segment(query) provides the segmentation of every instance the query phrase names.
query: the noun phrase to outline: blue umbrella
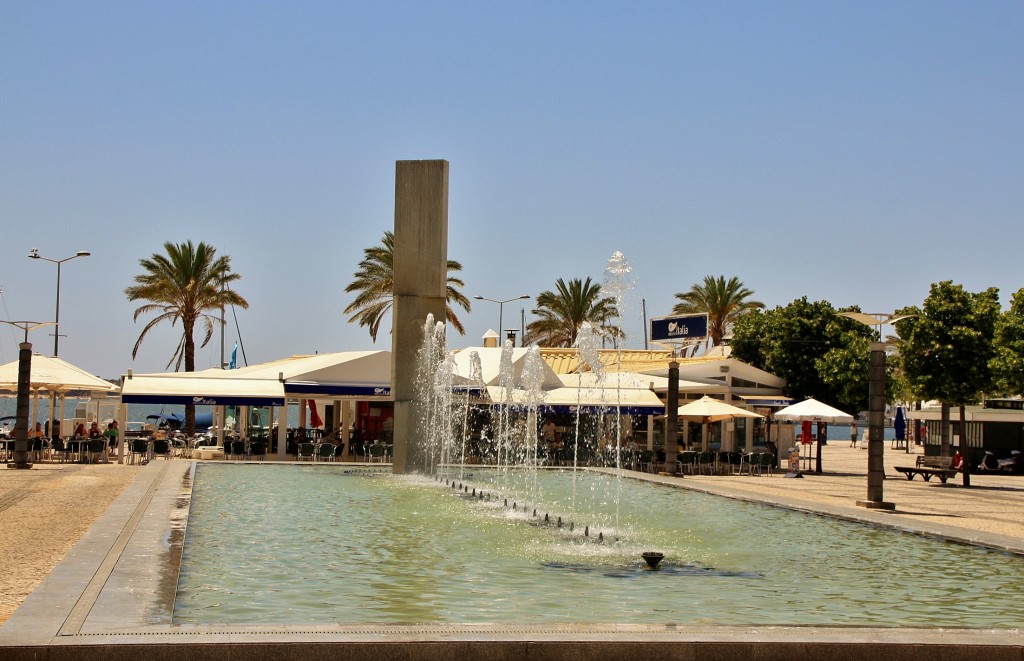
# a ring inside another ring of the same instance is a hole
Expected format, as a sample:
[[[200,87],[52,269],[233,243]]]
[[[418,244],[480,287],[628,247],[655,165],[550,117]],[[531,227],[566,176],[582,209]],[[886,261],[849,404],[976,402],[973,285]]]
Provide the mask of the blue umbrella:
[[[896,439],[900,441],[906,440],[906,421],[902,407],[897,407],[894,422],[894,430]]]

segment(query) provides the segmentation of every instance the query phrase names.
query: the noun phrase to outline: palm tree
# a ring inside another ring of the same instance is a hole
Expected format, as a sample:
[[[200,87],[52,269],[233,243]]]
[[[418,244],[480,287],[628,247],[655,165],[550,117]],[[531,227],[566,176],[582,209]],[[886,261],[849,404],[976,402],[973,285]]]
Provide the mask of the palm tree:
[[[567,285],[560,277],[556,283],[556,291],[543,291],[536,299],[537,307],[531,312],[539,318],[527,325],[524,344],[536,343],[543,346],[560,347],[574,346],[581,323],[588,322],[616,338],[624,336],[622,331],[612,323],[618,314],[614,297],[601,297],[601,284],[593,283],[589,276],[585,282],[579,279],[571,279]]]
[[[708,334],[714,346],[721,345],[724,337],[738,318],[749,311],[766,307],[761,301],[746,300],[755,293],[746,287],[735,276],[726,281],[723,275],[716,277],[708,275],[704,279],[703,284],[694,284],[689,292],[674,294],[681,302],[676,304],[673,309],[673,314],[708,313]]]
[[[175,371],[179,371],[184,361],[184,372],[195,371],[195,344],[193,335],[196,324],[201,321],[206,329],[201,347],[205,347],[212,337],[215,325],[221,320],[207,311],[222,311],[224,306],[231,305],[248,308],[248,301],[227,286],[240,278],[239,274],[231,272],[229,256],[216,257],[216,249],[202,242],[196,245],[189,241],[182,244],[164,243],[165,254],[154,253],[150,258],[138,261],[144,272],[134,277],[135,284],[124,290],[129,301],[149,301],[135,310],[134,320],[153,311],[158,313],[142,330],[132,352],[133,360],[137,355],[143,341],[149,331],[163,321],[170,321],[172,326],[181,320],[182,336],[167,366],[175,365]],[[186,434],[193,435],[195,426],[195,405],[186,405]]]
[[[349,321],[368,327],[371,338],[375,343],[383,317],[392,308],[394,281],[394,233],[386,230],[380,245],[364,249],[364,258],[359,264],[359,269],[354,275],[355,280],[344,289],[349,293],[356,293],[356,298],[343,310],[347,314],[352,314]],[[471,311],[471,301],[457,289],[465,285],[460,279],[448,275],[446,290],[446,319],[461,336],[466,333],[451,304],[455,303],[467,312]],[[461,263],[448,259],[447,266],[449,273],[463,270]]]

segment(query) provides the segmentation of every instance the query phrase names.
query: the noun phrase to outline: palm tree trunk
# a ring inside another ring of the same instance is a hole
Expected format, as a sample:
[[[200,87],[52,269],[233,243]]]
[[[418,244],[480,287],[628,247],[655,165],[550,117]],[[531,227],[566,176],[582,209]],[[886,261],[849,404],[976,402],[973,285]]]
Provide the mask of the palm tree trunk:
[[[194,324],[194,320],[187,320],[183,322],[184,328],[184,359],[186,372],[195,372],[195,348],[193,336]],[[195,420],[196,410],[195,405],[190,403],[185,405],[185,433],[187,437],[193,437],[195,434]]]

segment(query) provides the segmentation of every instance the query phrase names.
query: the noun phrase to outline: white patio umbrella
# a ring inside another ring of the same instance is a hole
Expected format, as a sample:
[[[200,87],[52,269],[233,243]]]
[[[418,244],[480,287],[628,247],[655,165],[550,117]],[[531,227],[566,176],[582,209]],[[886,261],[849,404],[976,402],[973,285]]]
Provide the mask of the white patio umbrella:
[[[699,422],[705,425],[718,421],[742,417],[755,418],[761,418],[761,415],[748,410],[736,407],[708,396],[704,396],[700,399],[678,407],[678,416],[685,420]],[[708,436],[705,432],[704,436],[705,442]]]
[[[118,390],[118,386],[93,375],[62,359],[35,354],[31,358],[31,373],[30,380],[32,389],[58,393],[74,390],[97,392],[114,392]],[[19,360],[0,366],[0,390],[17,391]]]
[[[791,421],[805,421],[831,423],[850,423],[854,420],[853,416],[812,398],[808,399],[780,410],[775,415],[776,420]],[[816,473],[822,473],[820,446],[816,458]]]
[[[781,409],[774,414],[775,419],[786,421],[807,421],[831,423],[852,423],[854,416],[811,398],[803,401]]]
[[[36,402],[30,425],[34,425],[38,420],[38,401],[40,392],[44,391],[50,394],[50,416],[54,419],[54,411],[58,409],[56,402],[58,396],[63,397],[69,391],[106,392],[115,392],[119,390],[119,386],[93,375],[78,367],[62,359],[34,353],[31,358],[30,388],[35,394]],[[0,391],[17,392],[19,361],[17,360],[0,366]]]

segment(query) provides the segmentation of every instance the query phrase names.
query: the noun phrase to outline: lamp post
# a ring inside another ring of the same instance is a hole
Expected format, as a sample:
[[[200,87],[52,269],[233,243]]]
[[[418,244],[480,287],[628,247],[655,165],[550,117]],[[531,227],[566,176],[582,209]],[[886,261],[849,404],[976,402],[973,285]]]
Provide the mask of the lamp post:
[[[37,248],[33,248],[27,256],[32,259],[39,259],[57,264],[56,304],[55,317],[54,346],[53,357],[59,357],[59,339],[60,335],[59,330],[60,290],[60,282],[61,264],[79,257],[86,257],[92,254],[88,251],[78,251],[75,255],[62,259],[52,259],[39,255]]]
[[[883,501],[884,469],[884,422],[885,400],[885,344],[879,340],[870,343],[868,430],[868,475],[867,496],[866,500],[858,500],[855,504],[871,509],[895,509],[895,503]],[[839,315],[872,327],[876,326],[881,340],[881,325],[886,324],[893,324],[912,315],[899,315],[887,313],[870,313],[846,312]]]
[[[503,310],[503,304],[517,300],[529,299],[530,295],[523,295],[503,300],[498,300],[476,295],[474,299],[479,300],[483,300],[499,304],[499,317],[498,332],[502,332]]]
[[[29,460],[31,453],[31,448],[28,441],[28,423],[30,399],[32,346],[28,339],[28,332],[44,326],[54,325],[54,322],[14,321],[0,321],[1,322],[24,330],[25,340],[19,344],[19,363],[17,387],[16,421],[15,428],[15,443],[12,462],[7,464],[8,468],[21,469],[32,469],[32,464]]]

